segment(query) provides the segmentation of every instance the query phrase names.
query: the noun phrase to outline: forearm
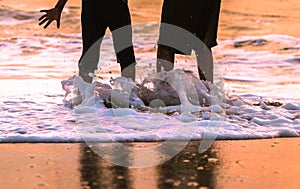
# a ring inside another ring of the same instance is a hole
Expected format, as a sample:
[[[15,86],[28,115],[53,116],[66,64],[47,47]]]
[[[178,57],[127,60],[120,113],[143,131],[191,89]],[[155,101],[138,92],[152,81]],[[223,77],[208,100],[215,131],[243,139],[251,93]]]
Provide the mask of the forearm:
[[[65,5],[68,0],[59,0],[55,6],[55,7],[59,9],[59,10],[61,13]]]

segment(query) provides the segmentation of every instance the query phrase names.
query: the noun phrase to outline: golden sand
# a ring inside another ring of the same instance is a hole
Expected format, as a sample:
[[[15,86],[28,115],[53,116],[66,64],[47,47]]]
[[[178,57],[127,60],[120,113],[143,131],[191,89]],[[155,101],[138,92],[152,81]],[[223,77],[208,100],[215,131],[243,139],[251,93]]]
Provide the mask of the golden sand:
[[[202,154],[198,154],[197,149],[199,142],[192,142],[181,152],[170,160],[162,164],[151,167],[141,169],[121,167],[113,164],[101,158],[83,144],[0,144],[1,155],[0,156],[0,188],[21,188],[25,189],[34,188],[70,188],[74,189],[85,188],[124,188],[137,189],[141,188],[145,189],[166,188],[193,188],[197,189],[202,188],[268,188],[279,189],[283,188],[296,189],[300,188],[300,165],[299,161],[300,157],[300,138],[280,138],[278,139],[248,140],[224,141],[216,141],[210,150]],[[139,148],[143,148],[150,143],[133,143],[130,145]],[[145,162],[149,157],[145,157]]]

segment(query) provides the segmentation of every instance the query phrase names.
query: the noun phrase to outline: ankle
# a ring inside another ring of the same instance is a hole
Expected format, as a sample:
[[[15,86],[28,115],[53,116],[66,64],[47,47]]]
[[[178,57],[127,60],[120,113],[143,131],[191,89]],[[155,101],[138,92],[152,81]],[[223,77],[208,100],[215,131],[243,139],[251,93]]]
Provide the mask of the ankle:
[[[79,70],[79,76],[81,76],[85,82],[90,83],[92,83],[93,79],[92,75],[94,74],[94,71],[90,70]]]

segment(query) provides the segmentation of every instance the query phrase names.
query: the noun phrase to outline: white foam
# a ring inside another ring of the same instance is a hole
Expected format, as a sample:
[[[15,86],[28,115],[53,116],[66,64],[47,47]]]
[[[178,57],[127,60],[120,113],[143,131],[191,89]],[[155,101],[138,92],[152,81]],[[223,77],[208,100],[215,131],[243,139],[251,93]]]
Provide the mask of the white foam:
[[[283,47],[299,48],[299,38],[278,35],[254,37],[246,37],[241,40],[250,40],[260,38],[266,39],[270,43],[280,43],[280,45],[273,45],[271,50],[264,50],[233,48],[232,46],[236,40],[220,41],[214,52],[219,58],[216,65],[227,80],[225,80],[225,88],[232,96],[236,95],[235,99],[225,102],[216,101],[214,105],[207,107],[201,107],[193,103],[198,101],[194,99],[193,86],[185,86],[183,73],[182,80],[171,79],[175,73],[158,78],[168,80],[179,90],[183,104],[142,110],[137,108],[142,102],[135,100],[130,100],[133,106],[128,105],[127,95],[133,85],[125,80],[120,80],[120,88],[117,88],[114,98],[116,107],[122,108],[109,109],[104,108],[104,104],[94,98],[91,85],[83,90],[87,92],[87,97],[81,105],[72,110],[63,106],[64,93],[60,88],[60,80],[73,74],[77,69],[77,60],[81,52],[81,41],[80,34],[56,34],[39,37],[14,36],[14,38],[1,40],[1,71],[3,80],[0,81],[3,90],[0,91],[0,126],[0,142],[74,142],[83,141],[79,131],[92,133],[95,140],[108,140],[107,135],[113,136],[116,140],[131,141],[138,140],[145,141],[150,140],[181,139],[185,138],[200,139],[210,133],[218,133],[218,139],[250,139],[295,136],[299,136],[300,130],[299,75],[299,64],[292,63],[286,60],[296,59],[299,55],[293,50],[282,51]],[[203,95],[209,99],[204,86],[200,83],[196,83]],[[180,126],[186,129],[186,133],[175,134],[176,129]],[[22,55],[24,49],[36,54],[34,56]],[[270,106],[267,102],[281,102],[282,106]],[[142,80],[152,75],[150,71],[145,71],[145,75],[141,76]],[[139,57],[152,57],[151,52],[144,54],[138,54]],[[155,42],[151,44],[147,42],[147,47],[154,46]],[[143,43],[139,43],[139,48],[143,48]],[[83,124],[86,118],[89,124]],[[148,35],[140,36],[144,39]],[[81,124],[85,127],[77,127]]]
[[[286,104],[282,107],[288,110],[300,110],[300,106],[295,104],[289,103]]]

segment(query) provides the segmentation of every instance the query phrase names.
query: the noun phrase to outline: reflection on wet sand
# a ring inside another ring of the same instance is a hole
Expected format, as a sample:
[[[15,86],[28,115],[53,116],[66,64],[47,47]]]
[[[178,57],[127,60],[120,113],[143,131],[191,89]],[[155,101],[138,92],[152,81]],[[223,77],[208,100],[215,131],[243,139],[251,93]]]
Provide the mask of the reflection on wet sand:
[[[281,138],[277,139],[255,140],[216,141],[210,149],[202,154],[197,153],[200,141],[192,141],[178,154],[173,158],[166,162],[159,165],[141,169],[135,168],[128,168],[112,164],[102,159],[85,145],[80,144],[81,157],[80,164],[81,182],[83,187],[98,189],[102,188],[115,189],[120,188],[141,189],[152,189],[156,188],[161,189],[180,188],[184,189],[189,188],[201,189],[216,188],[299,188],[300,185],[299,180],[293,178],[299,178],[300,168],[299,164],[300,152],[300,143],[299,138]],[[136,147],[142,147],[150,143],[129,143]],[[136,154],[128,154],[128,156],[134,157]],[[153,157],[145,157],[145,161],[150,159]]]
[[[130,188],[130,180],[127,180],[128,176],[128,168],[119,166],[115,166],[106,161],[101,158],[90,149],[85,143],[80,146],[81,154],[80,162],[81,168],[80,167],[81,177],[81,184],[83,188],[88,188],[95,189],[102,188],[113,189],[120,188],[125,189]]]
[[[202,154],[197,153],[199,142],[190,142],[183,151],[170,160],[162,164],[155,166],[141,169],[124,167],[115,165],[101,158],[90,149],[87,145],[82,143],[44,144],[27,144],[23,143],[15,144],[0,144],[0,188],[15,188],[30,189],[34,188],[89,189],[165,189],[178,188],[182,189],[235,188],[280,188],[299,189],[300,183],[300,166],[299,162],[300,156],[300,138],[277,138],[279,139],[219,141],[216,141],[210,150]],[[131,143],[137,146],[149,145],[149,143]],[[145,161],[151,159],[151,157],[145,157]],[[133,156],[136,154],[129,154],[127,155]]]
[[[182,151],[173,158],[162,164],[145,168],[129,168],[116,165],[109,162],[101,158],[92,150],[88,146],[83,143],[80,147],[81,154],[80,163],[81,181],[82,187],[86,188],[101,189],[99,188],[115,189],[120,188],[124,189],[129,188],[139,188],[148,189],[157,188],[161,189],[178,188],[215,188],[214,177],[214,173],[215,167],[219,162],[213,150],[211,149],[201,155],[197,151],[200,142],[190,142],[183,151]],[[134,146],[136,148],[143,147],[143,143],[129,143],[128,145]],[[134,161],[136,154],[128,154],[129,159]],[[154,156],[150,157],[145,157],[144,162],[151,161]],[[114,155],[118,157],[119,153]]]
[[[169,161],[161,165],[157,166],[157,174],[159,175],[158,188],[162,189],[177,188],[215,188],[215,182],[214,173],[215,167],[218,163],[218,158],[217,160],[216,154],[212,148],[200,155],[197,151],[200,142],[190,142],[190,144],[181,152],[176,156]]]

